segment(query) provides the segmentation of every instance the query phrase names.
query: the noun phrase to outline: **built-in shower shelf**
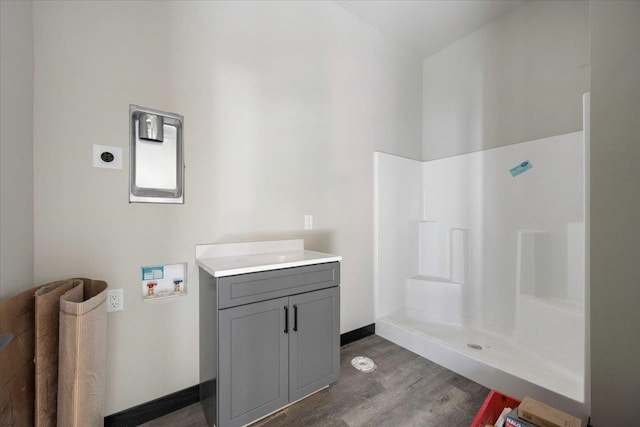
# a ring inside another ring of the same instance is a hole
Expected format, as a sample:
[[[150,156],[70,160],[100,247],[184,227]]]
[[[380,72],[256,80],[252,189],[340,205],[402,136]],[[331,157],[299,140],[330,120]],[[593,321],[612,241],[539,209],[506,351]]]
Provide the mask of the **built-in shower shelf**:
[[[579,316],[583,316],[584,310],[584,306],[581,304],[575,302],[557,299],[555,298],[546,298],[523,294],[520,294],[519,298],[530,301],[545,305],[545,306],[552,307],[561,311],[573,314]]]
[[[409,280],[412,280],[419,281],[427,283],[432,282],[443,283],[447,283],[459,285],[459,284],[452,281],[451,279],[447,278],[431,276],[423,275],[416,275],[409,278]]]

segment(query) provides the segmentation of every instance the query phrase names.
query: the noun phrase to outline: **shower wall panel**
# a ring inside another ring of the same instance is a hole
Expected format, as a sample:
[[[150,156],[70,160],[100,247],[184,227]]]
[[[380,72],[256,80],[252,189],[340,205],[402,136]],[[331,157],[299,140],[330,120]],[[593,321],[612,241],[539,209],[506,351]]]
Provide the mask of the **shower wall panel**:
[[[375,247],[374,270],[375,314],[376,318],[390,316],[404,309],[405,291],[405,280],[418,272],[418,234],[417,230],[422,208],[421,162],[384,153],[375,152],[374,157],[374,168],[375,202],[374,213]]]
[[[519,292],[550,302],[565,301],[582,305],[584,283],[578,283],[584,276],[584,155],[583,131],[543,139],[431,161],[423,163],[423,220],[436,224],[443,235],[456,228],[469,229],[470,260],[466,291],[468,295],[467,315],[473,326],[509,335],[514,335],[519,278],[527,272],[518,272],[519,249],[518,236],[520,232],[536,232],[535,265],[522,265],[531,273],[522,281],[528,285]],[[533,167],[513,177],[509,170],[526,162]],[[440,254],[422,254],[421,257],[440,257],[450,249],[444,244]]]

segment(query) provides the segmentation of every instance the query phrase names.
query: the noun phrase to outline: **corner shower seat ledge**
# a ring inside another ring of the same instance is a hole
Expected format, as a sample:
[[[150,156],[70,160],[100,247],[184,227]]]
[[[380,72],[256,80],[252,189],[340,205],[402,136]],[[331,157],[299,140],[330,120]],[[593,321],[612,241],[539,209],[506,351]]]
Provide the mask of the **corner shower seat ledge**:
[[[324,263],[342,261],[340,256],[307,250],[303,248],[304,243],[302,239],[292,240],[266,242],[256,242],[221,244],[203,245],[196,245],[196,260],[198,265],[214,277],[220,277],[303,266]]]
[[[432,276],[422,275],[416,275],[408,278],[411,280],[429,282],[437,282],[444,283],[459,284],[455,282],[448,278]]]

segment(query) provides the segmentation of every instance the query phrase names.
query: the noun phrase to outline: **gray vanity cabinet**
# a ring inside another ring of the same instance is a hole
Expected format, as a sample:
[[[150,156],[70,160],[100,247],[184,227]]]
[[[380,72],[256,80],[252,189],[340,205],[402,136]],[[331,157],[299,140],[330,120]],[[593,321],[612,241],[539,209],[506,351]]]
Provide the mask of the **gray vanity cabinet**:
[[[209,425],[215,424],[219,427],[243,426],[279,409],[336,381],[339,376],[339,269],[339,262],[333,262],[299,267],[215,278],[200,270],[200,390],[202,405]]]

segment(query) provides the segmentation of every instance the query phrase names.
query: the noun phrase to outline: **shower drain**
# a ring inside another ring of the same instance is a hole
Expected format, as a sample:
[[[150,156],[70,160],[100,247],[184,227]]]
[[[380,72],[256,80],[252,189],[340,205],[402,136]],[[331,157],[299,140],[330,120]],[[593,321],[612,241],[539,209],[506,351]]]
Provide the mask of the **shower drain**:
[[[477,350],[482,350],[483,348],[483,347],[477,344],[473,343],[468,343],[467,346],[472,349]]]

